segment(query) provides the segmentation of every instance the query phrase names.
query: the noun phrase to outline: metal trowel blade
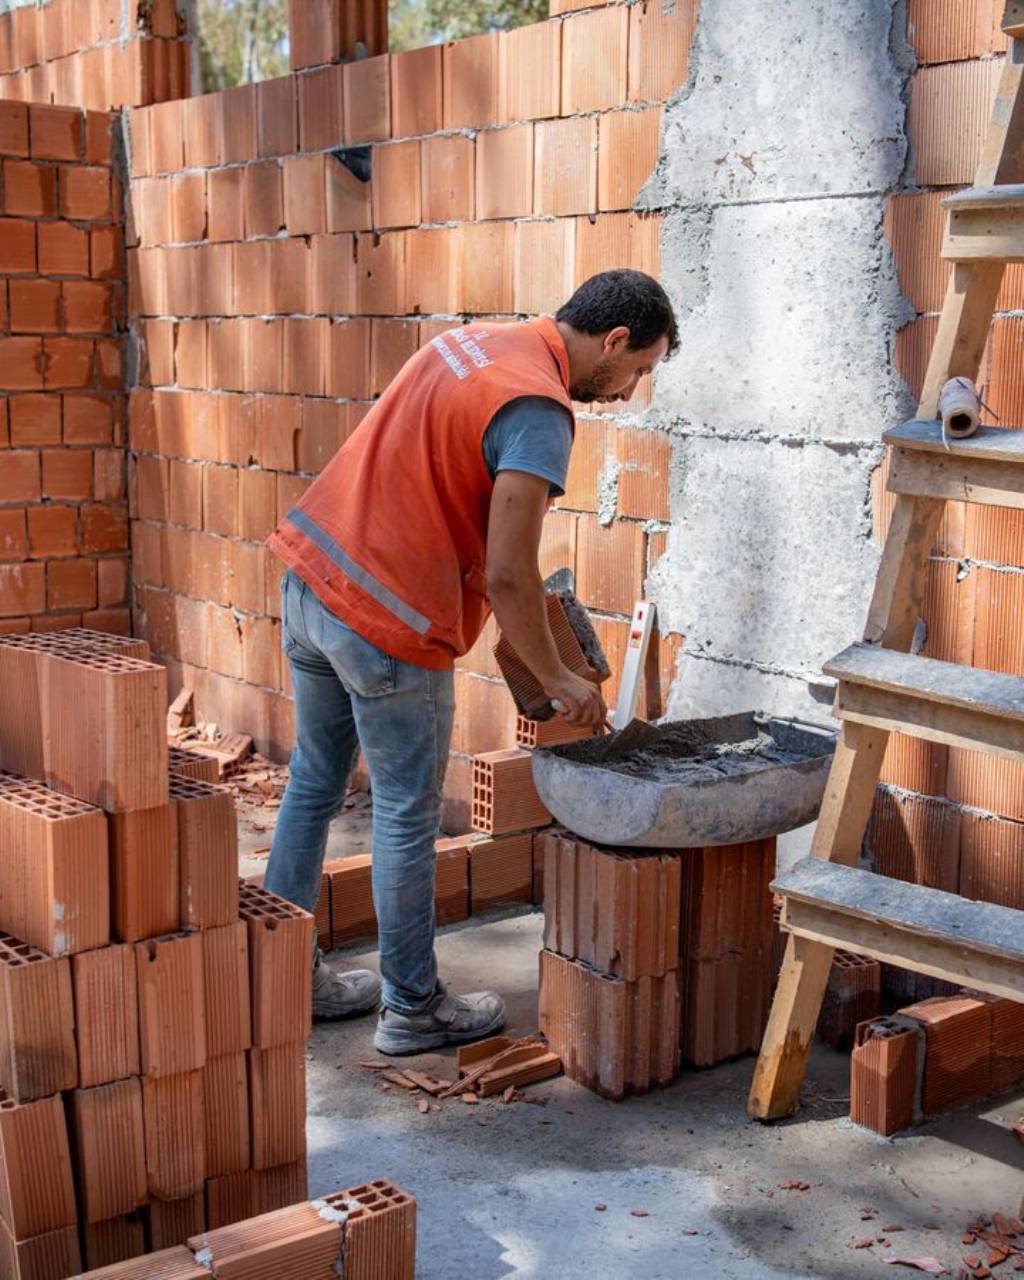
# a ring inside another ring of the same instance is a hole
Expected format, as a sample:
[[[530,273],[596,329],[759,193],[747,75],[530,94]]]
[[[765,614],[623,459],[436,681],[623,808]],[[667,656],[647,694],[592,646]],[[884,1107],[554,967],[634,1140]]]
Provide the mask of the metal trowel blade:
[[[606,740],[599,758],[603,761],[619,759],[633,751],[642,748],[657,738],[660,732],[657,726],[638,718],[634,718],[620,731],[611,733]]]

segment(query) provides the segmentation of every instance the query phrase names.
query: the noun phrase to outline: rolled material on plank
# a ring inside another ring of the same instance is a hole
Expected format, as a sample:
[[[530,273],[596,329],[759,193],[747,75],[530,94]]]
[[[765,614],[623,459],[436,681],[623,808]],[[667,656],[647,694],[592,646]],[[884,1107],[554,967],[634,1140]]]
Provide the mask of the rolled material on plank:
[[[943,440],[947,448],[949,439],[963,439],[972,436],[978,429],[982,405],[978,391],[970,380],[964,377],[955,377],[945,383],[938,398],[938,415],[942,422]]]

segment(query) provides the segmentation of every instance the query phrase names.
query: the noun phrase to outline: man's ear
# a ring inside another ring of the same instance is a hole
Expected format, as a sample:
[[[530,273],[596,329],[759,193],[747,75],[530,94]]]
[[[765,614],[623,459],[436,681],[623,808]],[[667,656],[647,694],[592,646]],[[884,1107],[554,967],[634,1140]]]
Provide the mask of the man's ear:
[[[604,344],[605,353],[610,355],[617,354],[626,349],[630,338],[630,329],[626,326],[616,326],[605,335]]]

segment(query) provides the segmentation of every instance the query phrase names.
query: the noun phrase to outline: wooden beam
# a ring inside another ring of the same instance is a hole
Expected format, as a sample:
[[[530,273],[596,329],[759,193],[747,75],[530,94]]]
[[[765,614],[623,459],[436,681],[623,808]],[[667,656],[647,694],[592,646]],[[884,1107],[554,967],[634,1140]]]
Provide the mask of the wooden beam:
[[[1024,208],[1017,206],[1011,208],[988,208],[955,210],[951,211],[941,251],[942,259],[957,261],[1018,262],[1024,260]]]
[[[837,693],[836,713],[846,721],[971,750],[981,750],[989,754],[1012,760],[1024,760],[1024,727],[996,716],[955,706],[944,705],[865,686],[842,683]]]
[[[1002,461],[1024,466],[1024,430],[1014,430],[1006,428],[980,427],[973,436],[957,439],[948,443],[944,442],[940,423],[936,421],[911,421],[883,432],[883,442],[898,448],[939,455],[943,457],[974,458],[985,461]]]
[[[1010,463],[965,458],[952,451],[946,458],[937,458],[907,450],[894,450],[887,487],[892,492],[935,499],[964,501],[984,505],[1018,508],[1024,507],[1024,470],[1019,462]]]

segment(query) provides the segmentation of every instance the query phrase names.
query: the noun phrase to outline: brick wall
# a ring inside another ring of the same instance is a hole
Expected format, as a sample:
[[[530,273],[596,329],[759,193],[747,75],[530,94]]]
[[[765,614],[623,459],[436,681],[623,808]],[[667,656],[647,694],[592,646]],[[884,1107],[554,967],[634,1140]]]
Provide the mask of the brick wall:
[[[0,632],[84,625],[128,631],[128,512],[126,504],[122,354],[124,262],[121,185],[112,168],[112,115],[61,107],[0,103],[0,152],[2,168],[2,212],[0,226]]]
[[[278,567],[261,540],[353,429],[408,354],[465,315],[506,318],[554,309],[591,273],[619,265],[658,272],[660,218],[632,210],[657,158],[663,101],[685,82],[696,4],[611,5],[510,32],[319,69],[186,102],[169,102],[131,112],[131,308],[141,341],[140,386],[131,397],[133,560],[137,625],[178,680],[196,688],[200,713],[249,733],[276,753],[287,749],[292,731],[287,676],[279,654]],[[650,405],[648,386],[619,418],[582,406],[568,491],[546,523],[543,568],[573,567],[616,671],[621,665],[629,615],[668,526],[668,446]],[[471,754],[512,743],[515,709],[490,659],[493,627],[459,666],[449,821],[465,820]],[[666,637],[653,665],[647,708],[656,713],[672,672],[673,637]],[[362,147],[370,148],[370,181],[357,178]]]
[[[912,76],[908,120],[919,189],[888,199],[887,228],[904,291],[918,315],[900,334],[894,358],[915,392],[919,392],[951,268],[938,258],[944,222],[941,196],[972,182],[1006,47],[1000,30],[1003,0],[909,0],[909,35],[920,64]],[[882,770],[884,783],[916,794],[909,797],[888,796],[877,806],[870,839],[879,869],[1014,906],[1024,905],[1024,889],[1018,869],[1024,856],[1024,767],[1018,763],[895,735]],[[1005,509],[950,503],[929,566],[924,616],[928,625],[927,656],[1021,675],[1024,668],[1024,515]],[[1020,265],[1008,267],[980,377],[983,398],[1005,426],[1024,423],[1021,344],[1024,339],[1024,274]],[[885,467],[876,472],[876,526],[881,536],[893,502],[884,492]],[[998,816],[991,820],[956,813],[963,805]]]
[[[46,4],[30,1],[0,14],[0,98],[29,102],[64,104],[96,110],[146,104],[188,94],[190,50],[175,0],[48,0]]]

